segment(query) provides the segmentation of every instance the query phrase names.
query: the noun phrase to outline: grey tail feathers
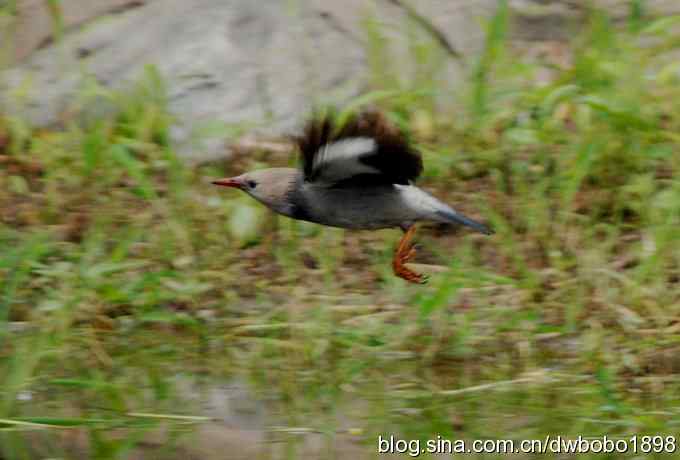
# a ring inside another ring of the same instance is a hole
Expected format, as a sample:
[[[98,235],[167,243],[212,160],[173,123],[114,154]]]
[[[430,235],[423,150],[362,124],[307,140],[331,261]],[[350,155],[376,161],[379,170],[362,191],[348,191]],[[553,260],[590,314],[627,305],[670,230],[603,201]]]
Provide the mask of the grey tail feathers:
[[[435,212],[448,222],[453,223],[461,224],[472,228],[483,234],[490,235],[494,233],[490,228],[483,224],[453,211],[447,211],[439,210]]]

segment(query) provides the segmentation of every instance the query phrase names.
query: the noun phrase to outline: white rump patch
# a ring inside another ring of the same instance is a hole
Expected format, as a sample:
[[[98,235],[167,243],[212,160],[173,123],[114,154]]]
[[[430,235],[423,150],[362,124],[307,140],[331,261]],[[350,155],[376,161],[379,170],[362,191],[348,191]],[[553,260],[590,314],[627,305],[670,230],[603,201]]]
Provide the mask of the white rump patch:
[[[444,205],[436,198],[419,188],[411,185],[403,185],[395,184],[395,186],[400,192],[405,203],[413,209],[424,211],[435,212],[439,210],[448,210],[448,207]]]

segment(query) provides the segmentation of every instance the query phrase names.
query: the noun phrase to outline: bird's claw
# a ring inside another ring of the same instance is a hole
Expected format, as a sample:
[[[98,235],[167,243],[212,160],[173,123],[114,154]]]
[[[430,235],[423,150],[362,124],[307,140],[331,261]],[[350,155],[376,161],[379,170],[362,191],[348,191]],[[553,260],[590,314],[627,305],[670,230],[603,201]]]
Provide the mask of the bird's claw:
[[[414,277],[411,281],[410,279],[409,281],[416,284],[423,284],[421,285],[427,284],[429,280],[429,276],[424,274],[413,272]]]
[[[404,265],[416,255],[416,249],[410,242],[411,239],[415,230],[415,227],[411,227],[402,238],[393,259],[393,268],[395,275],[409,282],[417,284],[426,284],[428,280],[428,276],[417,273]]]
[[[409,282],[416,284],[427,284],[429,277],[426,275],[415,272],[406,267],[402,265],[403,266],[395,267],[395,275]]]

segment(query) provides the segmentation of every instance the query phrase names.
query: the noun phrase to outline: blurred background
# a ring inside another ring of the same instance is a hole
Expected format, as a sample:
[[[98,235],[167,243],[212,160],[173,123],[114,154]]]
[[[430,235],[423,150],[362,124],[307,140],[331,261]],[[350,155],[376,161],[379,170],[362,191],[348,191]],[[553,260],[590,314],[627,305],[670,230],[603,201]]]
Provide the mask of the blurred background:
[[[545,437],[679,435],[680,413],[680,3],[675,0],[89,0],[0,0],[0,459],[247,459],[378,458],[378,435],[410,439],[528,439]],[[420,185],[468,215],[489,222],[498,232],[490,238],[451,228],[421,226],[418,268],[432,274],[428,286],[409,285],[391,274],[390,258],[400,231],[348,232],[273,216],[243,194],[215,188],[208,181],[253,168],[296,164],[296,154],[287,135],[297,133],[313,106],[331,103],[349,111],[375,105],[410,134],[426,160]],[[611,458],[642,458],[648,455],[629,452]]]

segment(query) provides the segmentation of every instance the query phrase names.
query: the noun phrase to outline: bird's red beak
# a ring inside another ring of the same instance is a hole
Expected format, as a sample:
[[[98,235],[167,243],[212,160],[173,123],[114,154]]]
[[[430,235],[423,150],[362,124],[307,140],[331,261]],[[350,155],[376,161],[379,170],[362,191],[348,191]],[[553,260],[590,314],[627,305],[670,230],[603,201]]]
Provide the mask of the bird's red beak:
[[[243,183],[237,178],[224,178],[218,180],[212,181],[212,184],[221,186],[237,188],[241,188],[243,187]]]

